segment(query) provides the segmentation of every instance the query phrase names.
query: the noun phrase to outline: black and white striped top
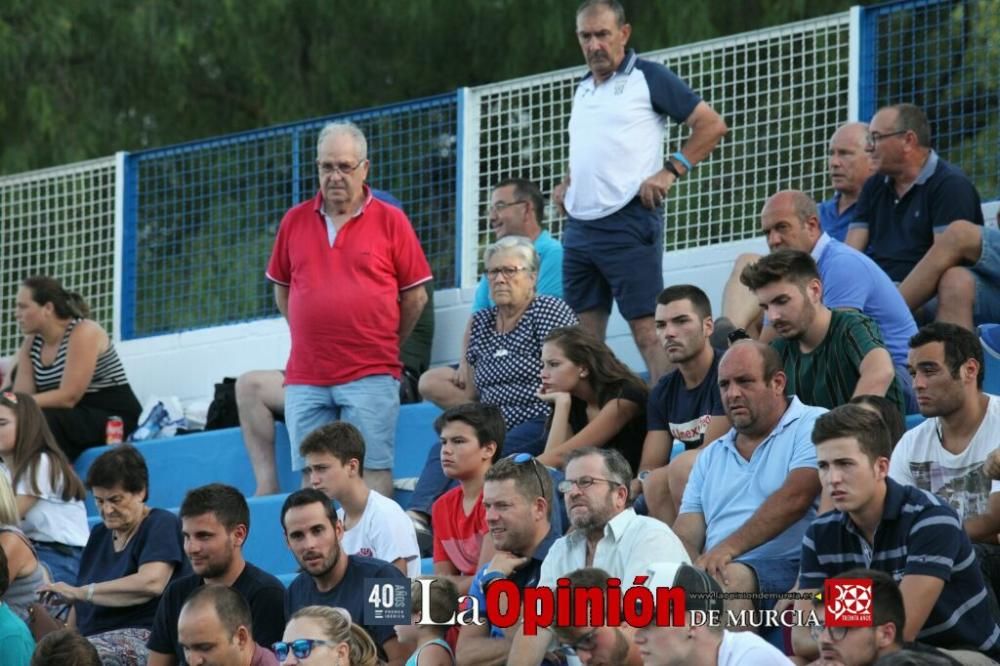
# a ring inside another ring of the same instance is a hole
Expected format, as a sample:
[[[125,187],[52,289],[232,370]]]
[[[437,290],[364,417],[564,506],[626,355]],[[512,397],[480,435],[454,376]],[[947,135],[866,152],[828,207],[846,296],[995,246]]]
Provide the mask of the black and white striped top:
[[[30,355],[34,376],[36,391],[40,392],[58,389],[65,370],[68,343],[71,332],[82,319],[74,319],[67,327],[53,363],[47,366],[42,364],[41,355],[43,340],[39,334],[35,336],[31,346]],[[112,343],[109,348],[98,356],[94,372],[86,392],[91,393],[104,389],[128,384],[124,368]]]

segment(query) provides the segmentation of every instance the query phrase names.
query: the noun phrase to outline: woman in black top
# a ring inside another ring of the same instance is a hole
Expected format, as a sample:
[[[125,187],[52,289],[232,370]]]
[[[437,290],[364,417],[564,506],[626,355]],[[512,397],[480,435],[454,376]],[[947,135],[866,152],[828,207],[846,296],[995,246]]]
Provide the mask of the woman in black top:
[[[128,383],[122,364],[107,332],[89,317],[89,307],[79,295],[65,290],[55,278],[38,276],[26,279],[17,293],[16,318],[26,338],[19,351],[14,391],[32,395],[44,414],[56,441],[72,461],[85,449],[105,443],[105,430],[109,416],[120,416],[124,423],[124,436],[130,434],[136,426],[142,408]]]
[[[553,406],[548,424],[545,451],[537,460],[551,467],[563,467],[565,456],[572,450],[585,446],[610,446],[620,451],[635,470],[638,465],[646,432],[646,410],[648,390],[644,382],[617,358],[607,345],[579,327],[565,327],[552,330],[545,339],[542,350],[541,390],[537,396]]]

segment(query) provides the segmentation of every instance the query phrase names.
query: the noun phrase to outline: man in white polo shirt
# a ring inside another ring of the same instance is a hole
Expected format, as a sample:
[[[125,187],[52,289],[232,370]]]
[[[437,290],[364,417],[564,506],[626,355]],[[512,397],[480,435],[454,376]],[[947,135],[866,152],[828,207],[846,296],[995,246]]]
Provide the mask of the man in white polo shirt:
[[[720,116],[671,71],[657,63],[640,59],[626,47],[631,29],[617,0],[586,0],[576,14],[578,39],[590,70],[577,87],[569,127],[569,172],[552,196],[568,215],[563,237],[564,255],[563,272],[564,298],[578,314],[582,325],[603,340],[613,299],[627,321],[654,383],[668,368],[668,360],[657,340],[653,319],[657,294],[663,289],[662,266],[665,199],[674,182],[711,153],[728,128]],[[664,122],[667,117],[690,126],[692,133],[683,147],[664,162]]]

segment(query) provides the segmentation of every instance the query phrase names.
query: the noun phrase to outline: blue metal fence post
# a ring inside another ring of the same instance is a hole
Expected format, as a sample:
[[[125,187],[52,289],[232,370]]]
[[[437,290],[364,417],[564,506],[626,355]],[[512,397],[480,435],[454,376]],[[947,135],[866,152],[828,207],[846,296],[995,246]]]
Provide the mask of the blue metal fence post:
[[[292,158],[291,175],[292,183],[290,207],[296,205],[301,201],[300,194],[299,174],[300,168],[300,151],[301,129],[296,128],[292,131],[291,138],[292,145],[291,146]]]
[[[121,338],[127,340],[134,338],[137,294],[137,266],[138,248],[137,225],[138,195],[138,161],[133,154],[126,153],[124,158],[122,239],[121,260],[122,271],[121,294],[121,308],[119,313]]]
[[[876,111],[877,82],[876,77],[877,65],[876,61],[877,41],[877,23],[879,12],[873,8],[860,7],[859,36],[858,34],[859,46],[858,50],[859,62],[857,85],[857,119],[865,122],[869,121]]]
[[[464,238],[463,225],[467,222],[463,219],[464,189],[464,178],[465,114],[465,100],[468,89],[463,87],[456,90],[456,142],[455,153],[456,157],[455,210],[455,243],[454,252],[455,282],[453,287],[462,288],[463,260],[463,248]]]

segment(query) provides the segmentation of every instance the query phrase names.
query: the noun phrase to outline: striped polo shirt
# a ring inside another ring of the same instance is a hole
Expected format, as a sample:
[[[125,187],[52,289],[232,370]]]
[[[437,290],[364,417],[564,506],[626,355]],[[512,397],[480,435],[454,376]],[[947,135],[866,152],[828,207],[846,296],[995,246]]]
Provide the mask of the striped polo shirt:
[[[860,366],[865,356],[874,349],[885,348],[881,332],[877,323],[865,314],[851,310],[833,310],[828,331],[822,342],[811,352],[805,353],[800,350],[798,340],[776,339],[770,343],[778,352],[782,360],[788,383],[785,393],[797,395],[804,404],[825,407],[829,409],[848,403],[853,395],[860,376]],[[894,378],[886,394],[899,408],[901,413],[906,413],[904,395],[898,379]]]
[[[859,566],[887,572],[898,582],[908,575],[932,576],[944,580],[945,584],[924,625],[917,637],[919,641],[944,648],[968,648],[981,651],[996,659],[1000,656],[1000,629],[991,614],[984,582],[973,548],[955,511],[935,495],[912,486],[904,486],[886,477],[887,489],[881,521],[874,534],[873,545],[869,545],[847,514],[833,510],[815,519],[806,532],[801,551],[799,588],[805,590],[822,589],[824,580]]]

